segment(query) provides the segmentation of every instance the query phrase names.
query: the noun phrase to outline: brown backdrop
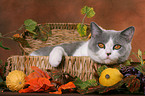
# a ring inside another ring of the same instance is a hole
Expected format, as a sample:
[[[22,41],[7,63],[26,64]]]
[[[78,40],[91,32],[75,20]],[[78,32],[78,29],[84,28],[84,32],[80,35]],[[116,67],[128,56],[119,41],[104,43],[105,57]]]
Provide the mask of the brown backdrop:
[[[94,21],[99,25],[106,29],[109,29],[122,30],[130,26],[135,26],[136,28],[132,44],[133,50],[131,51],[137,52],[138,48],[145,52],[145,36],[145,31],[144,33],[145,27],[145,0],[0,0],[0,33],[5,34],[13,31],[16,30],[23,24],[24,20],[29,19],[31,18],[39,23],[44,23],[49,22],[56,23],[58,22],[65,23],[69,22],[74,23],[81,22],[83,16],[80,12],[81,8],[86,5],[94,8],[96,14],[93,18],[89,18],[84,21],[87,23],[91,23],[89,22]],[[8,57],[12,55],[22,54],[21,53],[20,48],[19,48],[17,43],[11,40],[5,39],[3,42],[4,46],[11,48],[11,50],[5,50],[1,48],[0,49],[0,59],[1,59],[5,62]]]

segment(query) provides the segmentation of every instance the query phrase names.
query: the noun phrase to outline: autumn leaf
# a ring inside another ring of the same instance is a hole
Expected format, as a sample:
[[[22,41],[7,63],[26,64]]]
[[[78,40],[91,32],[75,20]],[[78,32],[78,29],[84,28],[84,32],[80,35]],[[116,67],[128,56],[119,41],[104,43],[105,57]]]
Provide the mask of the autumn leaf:
[[[25,80],[28,81],[34,78],[41,78],[39,77],[44,78],[50,79],[51,78],[48,74],[37,67],[35,66],[30,67],[35,71],[31,73],[26,77],[25,76]]]
[[[47,89],[51,89],[51,91],[54,91],[52,89],[56,89],[52,83],[51,85],[51,81],[49,79],[51,78],[48,74],[37,67],[35,66],[30,67],[35,71],[33,72],[26,77],[25,76],[26,83],[24,84],[29,85],[29,87],[24,89],[22,89],[18,92],[21,93],[36,92],[44,92],[49,90]]]
[[[67,84],[61,85],[58,89],[58,91],[54,92],[48,92],[51,94],[62,94],[62,90],[70,89],[75,88],[76,88],[76,87],[73,82],[68,82]]]
[[[94,16],[95,14],[94,9],[92,7],[84,6],[81,10],[82,15],[83,14],[86,14],[87,17],[90,18]]]
[[[77,26],[77,31],[79,32],[80,36],[86,36],[87,31],[87,27],[84,23],[84,21],[86,17],[89,18],[93,17],[95,14],[95,13],[92,7],[84,6],[81,10],[81,14],[85,15],[84,16],[81,24],[79,23]]]
[[[132,94],[133,93],[139,90],[140,86],[140,80],[135,77],[137,76],[133,75],[129,75],[131,76],[126,77],[124,80],[126,86],[129,90]]]
[[[24,93],[35,92],[39,92],[44,91],[42,92],[46,91],[50,88],[54,86],[55,85],[51,84],[50,80],[46,78],[34,78],[30,80],[25,83],[26,84],[30,85],[28,88],[19,90],[19,93]]]
[[[77,26],[77,31],[79,32],[80,36],[86,36],[87,31],[85,30],[87,30],[87,26],[79,23]]]

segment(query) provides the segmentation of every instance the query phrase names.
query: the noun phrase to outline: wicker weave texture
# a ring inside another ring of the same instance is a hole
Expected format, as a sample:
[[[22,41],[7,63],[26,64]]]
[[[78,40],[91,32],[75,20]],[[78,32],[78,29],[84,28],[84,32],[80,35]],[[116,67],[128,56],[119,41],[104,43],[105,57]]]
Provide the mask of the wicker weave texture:
[[[30,74],[32,71],[31,66],[36,66],[43,70],[50,69],[52,69],[63,70],[61,71],[66,72],[73,76],[77,76],[78,77],[82,80],[84,81],[90,79],[94,78],[94,76],[93,76],[95,71],[93,66],[95,65],[95,69],[96,69],[101,66],[99,65],[98,65],[91,60],[90,57],[81,56],[81,57],[68,56],[64,57],[64,59],[62,63],[61,63],[59,67],[55,68],[50,65],[48,61],[49,61],[49,56],[13,56],[9,57],[7,61],[8,61],[8,63],[6,75],[11,71],[14,70],[19,70],[23,71],[26,75]]]
[[[30,36],[26,36],[25,40],[27,41],[30,47],[25,47],[20,44],[22,43],[18,43],[21,45],[20,46],[24,52],[24,53],[28,54],[42,47],[49,46],[53,46],[63,43],[69,43],[73,42],[78,41],[86,40],[87,36],[83,37],[81,37],[77,31],[77,23],[48,23],[44,24],[40,24],[46,29],[44,30],[50,31],[51,29],[52,35],[49,36],[47,41],[42,41],[37,39],[37,40],[34,39]],[[90,28],[89,24],[87,24],[88,28],[87,30],[87,34],[91,33],[90,32]]]

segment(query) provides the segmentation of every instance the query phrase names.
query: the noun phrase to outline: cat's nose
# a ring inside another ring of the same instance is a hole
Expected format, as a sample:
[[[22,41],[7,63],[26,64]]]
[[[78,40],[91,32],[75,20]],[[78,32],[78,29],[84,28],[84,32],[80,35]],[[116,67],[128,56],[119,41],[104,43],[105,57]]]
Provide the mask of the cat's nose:
[[[111,55],[111,53],[107,53],[107,56]]]

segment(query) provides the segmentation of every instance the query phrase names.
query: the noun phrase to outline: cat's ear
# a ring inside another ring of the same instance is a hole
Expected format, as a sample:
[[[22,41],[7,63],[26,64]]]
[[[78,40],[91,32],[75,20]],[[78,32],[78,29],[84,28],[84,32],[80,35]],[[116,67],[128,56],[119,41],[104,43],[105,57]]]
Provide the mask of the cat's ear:
[[[121,32],[121,35],[128,41],[126,42],[131,42],[135,29],[132,25],[131,27],[129,27]]]
[[[91,36],[95,38],[96,36],[101,34],[102,32],[102,31],[98,25],[94,22],[91,22],[90,26],[91,28]]]

